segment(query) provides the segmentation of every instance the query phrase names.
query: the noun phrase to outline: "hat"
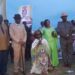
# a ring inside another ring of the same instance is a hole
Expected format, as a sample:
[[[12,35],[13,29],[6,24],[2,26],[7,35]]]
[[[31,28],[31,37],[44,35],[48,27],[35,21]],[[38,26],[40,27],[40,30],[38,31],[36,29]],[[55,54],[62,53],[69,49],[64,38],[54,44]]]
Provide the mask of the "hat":
[[[61,15],[61,17],[65,17],[66,16],[67,17],[68,16],[67,13],[63,12]]]
[[[14,17],[14,19],[21,19],[21,18],[20,14],[15,14]]]

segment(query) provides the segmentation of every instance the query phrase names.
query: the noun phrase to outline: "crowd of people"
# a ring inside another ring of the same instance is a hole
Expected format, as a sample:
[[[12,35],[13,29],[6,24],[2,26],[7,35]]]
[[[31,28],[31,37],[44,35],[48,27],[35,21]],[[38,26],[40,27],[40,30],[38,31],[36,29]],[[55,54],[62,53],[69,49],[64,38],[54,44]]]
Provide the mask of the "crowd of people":
[[[31,28],[27,27],[27,25],[25,21],[23,22],[21,22],[21,18],[20,14],[15,14],[14,17],[14,23],[12,24],[11,25],[7,19],[4,20],[1,14],[0,17],[0,75],[6,75],[7,69],[8,60],[9,54],[10,52],[11,60],[11,61],[14,65],[14,75],[18,75],[19,72],[24,72],[25,65],[25,61],[27,61],[31,59],[32,63],[31,69],[30,70],[30,74],[33,75],[35,74],[48,75],[48,72],[50,72],[54,70],[55,68],[59,66],[59,61],[60,63],[58,56],[58,36],[60,36],[60,43],[62,54],[62,62],[64,67],[71,67],[72,65],[72,55],[75,54],[75,46],[74,48],[75,44],[75,20],[69,21],[67,19],[68,15],[66,13],[62,13],[60,19],[61,17],[62,21],[58,22],[58,24],[55,30],[54,28],[53,28],[51,24],[49,19],[45,19],[44,21],[41,21],[41,27],[37,29],[39,30],[34,31],[34,33],[31,33],[32,26]]]

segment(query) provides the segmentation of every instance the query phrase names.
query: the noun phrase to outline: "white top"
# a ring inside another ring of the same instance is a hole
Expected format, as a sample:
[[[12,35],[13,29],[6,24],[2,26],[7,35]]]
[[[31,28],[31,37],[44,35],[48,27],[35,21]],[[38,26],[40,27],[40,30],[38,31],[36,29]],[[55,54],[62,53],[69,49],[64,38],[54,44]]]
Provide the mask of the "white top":
[[[41,43],[47,47],[49,50],[49,46],[48,43],[46,39],[42,38],[42,39]],[[39,41],[38,39],[35,39],[32,44],[32,48],[31,46],[32,49],[31,50],[35,48]]]

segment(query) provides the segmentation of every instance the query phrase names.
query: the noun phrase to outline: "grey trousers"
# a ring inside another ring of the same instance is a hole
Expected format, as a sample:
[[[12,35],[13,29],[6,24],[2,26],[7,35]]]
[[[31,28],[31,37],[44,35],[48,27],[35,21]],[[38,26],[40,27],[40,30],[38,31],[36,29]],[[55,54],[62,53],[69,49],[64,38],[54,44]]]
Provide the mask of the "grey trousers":
[[[62,43],[61,46],[62,51],[63,63],[66,64],[70,64],[71,66],[72,62],[72,59],[73,47],[71,43],[69,43],[65,42],[67,43]]]

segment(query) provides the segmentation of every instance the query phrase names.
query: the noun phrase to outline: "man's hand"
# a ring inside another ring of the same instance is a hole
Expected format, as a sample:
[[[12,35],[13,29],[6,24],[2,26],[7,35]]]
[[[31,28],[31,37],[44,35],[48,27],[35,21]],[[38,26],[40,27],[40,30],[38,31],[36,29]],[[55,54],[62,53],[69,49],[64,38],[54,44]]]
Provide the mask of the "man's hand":
[[[38,47],[41,43],[42,45],[42,40],[40,38],[39,41],[37,45]]]
[[[18,42],[22,45],[24,45],[26,43],[22,40],[21,40]]]
[[[70,39],[68,38],[70,37],[68,33],[65,37],[66,39]]]

